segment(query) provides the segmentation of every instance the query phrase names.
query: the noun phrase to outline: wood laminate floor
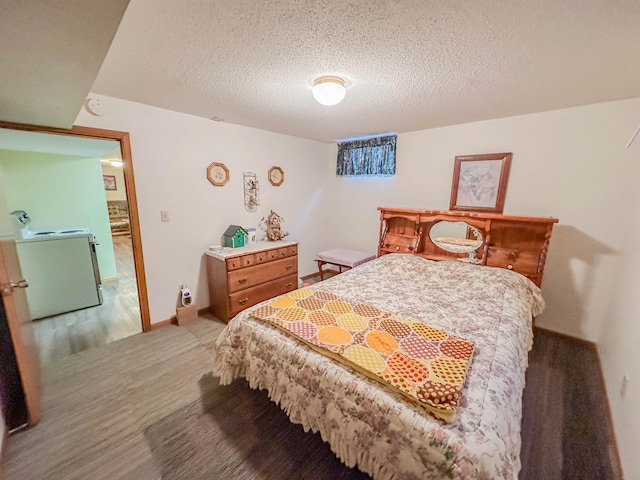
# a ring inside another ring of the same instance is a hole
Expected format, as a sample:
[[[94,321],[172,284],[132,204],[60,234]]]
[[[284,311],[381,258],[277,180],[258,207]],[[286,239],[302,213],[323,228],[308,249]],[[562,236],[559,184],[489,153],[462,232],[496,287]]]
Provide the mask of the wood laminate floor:
[[[257,432],[251,422],[262,415],[285,415],[268,401],[263,392],[250,391],[246,384],[236,391],[246,402],[240,411],[234,410],[234,396],[219,404],[197,426],[174,425],[175,432],[166,446],[166,456],[159,458],[148,433],[200,404],[205,405],[221,395],[227,395],[230,387],[220,387],[211,375],[211,348],[224,325],[210,317],[186,326],[169,326],[152,332],[131,337],[54,361],[44,368],[43,419],[39,425],[10,436],[2,470],[5,480],[46,479],[120,479],[153,480],[164,478],[192,480],[199,479],[272,480],[306,478],[353,478],[337,475],[304,477],[266,473],[256,461],[262,455],[268,458],[273,447],[267,442],[250,442],[252,434],[267,438],[286,438],[292,456],[311,439],[300,427],[284,420],[278,424],[279,432]],[[523,403],[521,480],[617,479],[621,477],[611,452],[612,440],[609,435],[603,387],[596,353],[592,346],[543,331],[538,330],[530,357]],[[164,476],[163,463],[170,456],[177,457],[183,467],[219,468],[217,475],[184,474]],[[337,460],[329,452],[318,460],[318,471],[325,471]],[[219,436],[219,442],[208,441],[213,428],[217,434],[228,428],[231,436]],[[235,425],[245,425],[239,432]]]
[[[39,352],[41,365],[45,366],[55,360],[98,346],[104,345],[142,331],[131,239],[129,235],[113,236],[113,242],[118,280],[102,285],[103,301],[102,305],[33,321],[35,337]]]

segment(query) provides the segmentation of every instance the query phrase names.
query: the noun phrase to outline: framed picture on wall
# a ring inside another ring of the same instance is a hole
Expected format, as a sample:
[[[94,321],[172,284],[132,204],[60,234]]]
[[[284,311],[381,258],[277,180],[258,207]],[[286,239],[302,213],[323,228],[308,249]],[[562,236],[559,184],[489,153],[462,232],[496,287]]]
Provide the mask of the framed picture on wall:
[[[109,191],[109,190],[113,191],[117,190],[116,179],[117,178],[113,175],[103,175],[104,188]]]
[[[466,210],[499,213],[503,212],[510,169],[512,153],[496,153],[490,154],[456,156],[450,202],[450,210]]]

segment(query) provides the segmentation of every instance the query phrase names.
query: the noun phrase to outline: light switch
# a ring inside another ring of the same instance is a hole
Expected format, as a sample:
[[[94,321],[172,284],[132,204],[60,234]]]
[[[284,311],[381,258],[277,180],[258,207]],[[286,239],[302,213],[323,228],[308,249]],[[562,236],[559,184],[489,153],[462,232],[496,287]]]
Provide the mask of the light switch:
[[[161,221],[164,222],[169,222],[169,211],[165,210],[161,210]]]

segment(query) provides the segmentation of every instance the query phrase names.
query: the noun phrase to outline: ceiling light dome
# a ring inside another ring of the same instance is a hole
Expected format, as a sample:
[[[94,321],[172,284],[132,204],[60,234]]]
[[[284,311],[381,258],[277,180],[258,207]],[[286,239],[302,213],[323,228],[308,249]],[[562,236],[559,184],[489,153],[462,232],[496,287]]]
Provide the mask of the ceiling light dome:
[[[344,85],[344,80],[338,77],[332,76],[324,76],[316,79],[312,90],[313,97],[321,104],[326,106],[330,106],[338,104],[345,98],[346,92]]]

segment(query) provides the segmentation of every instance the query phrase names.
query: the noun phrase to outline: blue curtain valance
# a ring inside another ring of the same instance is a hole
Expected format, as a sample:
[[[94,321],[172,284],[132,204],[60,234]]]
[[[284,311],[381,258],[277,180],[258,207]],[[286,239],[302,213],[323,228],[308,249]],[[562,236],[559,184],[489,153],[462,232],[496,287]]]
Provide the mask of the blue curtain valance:
[[[344,142],[338,144],[338,149],[336,175],[394,175],[396,170],[395,152],[397,135],[389,135],[380,137]]]

